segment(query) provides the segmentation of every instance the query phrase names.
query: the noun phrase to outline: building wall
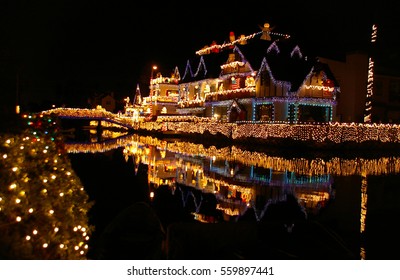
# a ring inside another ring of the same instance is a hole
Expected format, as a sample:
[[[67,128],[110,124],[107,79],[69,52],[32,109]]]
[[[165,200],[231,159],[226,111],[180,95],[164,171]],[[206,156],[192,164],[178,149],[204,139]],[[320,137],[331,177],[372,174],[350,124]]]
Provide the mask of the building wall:
[[[400,76],[390,76],[386,75],[376,74],[374,80],[373,100],[372,115],[373,120],[378,122],[391,123],[400,123]]]
[[[369,58],[367,53],[357,52],[347,54],[345,62],[331,60],[324,58],[320,58],[321,62],[324,62],[328,64],[339,83],[341,91],[338,97],[338,105],[336,109],[336,114],[333,115],[334,120],[345,122],[363,122],[363,117],[365,106],[368,77],[368,63]],[[374,73],[372,105],[372,122],[395,123],[400,123],[400,76],[385,74],[378,74],[376,69],[380,66],[375,64],[374,69]]]
[[[319,58],[321,62],[328,64],[339,84],[341,91],[338,97],[337,96],[338,104],[336,110],[336,115],[333,116],[333,121],[350,122],[363,122],[364,113],[367,89],[368,67],[368,56],[366,53],[358,52],[347,54],[345,62],[323,58]]]

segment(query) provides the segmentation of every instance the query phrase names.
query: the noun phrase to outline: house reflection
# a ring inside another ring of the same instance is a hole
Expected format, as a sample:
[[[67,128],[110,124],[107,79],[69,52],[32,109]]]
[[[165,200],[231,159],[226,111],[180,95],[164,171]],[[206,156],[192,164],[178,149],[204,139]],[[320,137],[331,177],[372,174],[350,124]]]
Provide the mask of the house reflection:
[[[250,209],[254,215],[253,219],[258,221],[263,219],[268,207],[286,201],[288,196],[294,197],[301,208],[308,214],[315,214],[335,195],[332,188],[333,178],[330,174],[299,174],[290,170],[276,170],[242,162],[229,160],[224,156],[225,152],[221,152],[219,156],[206,156],[196,152],[195,146],[190,149],[194,152],[178,152],[173,149],[173,143],[153,139],[153,142],[142,143],[134,141],[123,150],[126,160],[132,156],[136,171],[141,164],[147,165],[148,179],[151,199],[153,199],[155,191],[161,186],[168,186],[171,192],[175,192],[177,189],[183,193],[183,205],[187,204],[187,197],[193,197],[195,205],[193,215],[196,220],[203,222],[216,222],[220,219],[224,221],[236,221]],[[202,212],[202,206],[211,195],[216,198],[216,213],[220,213],[220,217],[212,217]],[[198,145],[197,151],[201,151],[205,147]]]
[[[228,160],[213,158],[208,158],[198,159],[194,161],[187,157],[182,158],[177,154],[177,170],[176,183],[181,185],[190,186],[205,193],[214,193],[218,201],[217,208],[223,212],[224,216],[224,220],[229,220],[236,219],[244,214],[249,208],[253,209],[256,220],[261,220],[267,208],[271,204],[276,204],[286,200],[288,195],[294,196],[302,207],[309,213],[315,213],[332,197],[332,177],[328,175],[317,175],[313,176],[305,175],[297,175],[293,172],[287,171],[280,171],[234,162],[229,162]]]

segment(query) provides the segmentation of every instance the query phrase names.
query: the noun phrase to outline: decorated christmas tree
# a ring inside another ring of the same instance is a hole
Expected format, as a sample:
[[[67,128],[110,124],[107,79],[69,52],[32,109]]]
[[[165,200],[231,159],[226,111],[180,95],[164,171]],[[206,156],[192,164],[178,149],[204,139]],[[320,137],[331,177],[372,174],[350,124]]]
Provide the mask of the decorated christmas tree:
[[[6,133],[0,136],[0,259],[86,259],[89,238],[93,228],[89,226],[87,213],[91,206],[88,197],[80,180],[73,171],[68,157],[63,148],[61,135],[58,131],[59,127],[55,117],[39,115],[21,115],[26,127],[17,133]]]

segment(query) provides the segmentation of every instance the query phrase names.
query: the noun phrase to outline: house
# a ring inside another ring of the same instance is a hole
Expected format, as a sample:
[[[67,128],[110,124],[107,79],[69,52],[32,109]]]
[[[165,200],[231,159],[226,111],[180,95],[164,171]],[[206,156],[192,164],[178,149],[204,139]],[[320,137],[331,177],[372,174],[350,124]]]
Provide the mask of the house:
[[[200,101],[199,106],[204,99],[204,117],[211,117],[225,121],[244,121],[277,123],[288,122],[292,123],[317,122],[327,122],[332,121],[335,114],[336,104],[336,96],[340,89],[328,66],[318,61],[311,61],[304,57],[298,45],[293,42],[288,35],[280,35],[278,39],[269,41],[260,39],[262,32],[247,37],[243,36],[229,44],[220,47],[217,52],[197,52],[200,56],[196,72],[187,80],[183,77],[180,83],[181,99],[180,103],[184,113],[190,112],[187,108],[193,107],[193,97]],[[213,58],[217,55],[225,59],[218,65],[219,75],[208,78],[206,73],[208,70],[206,61],[210,60],[214,63],[219,59]],[[190,72],[185,69],[185,74]],[[186,68],[190,66],[189,61]]]
[[[237,36],[231,31],[228,41],[218,45],[215,41],[194,53],[194,55],[176,67],[170,77],[163,77],[160,72],[155,79],[151,79],[150,96],[144,99],[144,111],[152,115],[198,116],[225,122],[287,123],[293,124],[338,122],[347,123],[400,123],[400,73],[383,67],[366,51],[355,51],[346,53],[343,59],[320,57],[308,57],[290,35],[263,30],[254,34]]]
[[[171,78],[174,82],[172,87],[169,79],[161,76],[151,80],[151,92],[146,104],[150,102],[153,114],[190,115],[215,119],[225,122],[309,123],[315,123],[336,121],[337,96],[340,91],[339,85],[328,65],[317,59],[310,59],[303,55],[299,46],[293,41],[289,35],[269,32],[269,36],[265,37],[262,31],[246,36],[242,35],[236,38],[232,32],[230,36],[230,42],[222,44],[213,43],[196,52],[194,56],[188,59],[184,65],[177,66]],[[170,108],[166,107],[166,102],[170,104]]]
[[[176,114],[176,109],[179,98],[178,87],[179,79],[179,72],[177,68],[175,68],[175,72],[169,77],[163,77],[161,73],[157,73],[155,78],[151,77],[150,84],[150,93],[147,98],[143,98],[143,102],[142,105],[146,108],[142,111],[149,115],[154,115],[167,114],[172,115]]]
[[[93,108],[97,108],[99,105],[107,111],[111,112],[115,112],[116,108],[116,100],[113,92],[108,92],[110,93],[102,94],[96,94],[91,98],[89,100],[89,105]]]

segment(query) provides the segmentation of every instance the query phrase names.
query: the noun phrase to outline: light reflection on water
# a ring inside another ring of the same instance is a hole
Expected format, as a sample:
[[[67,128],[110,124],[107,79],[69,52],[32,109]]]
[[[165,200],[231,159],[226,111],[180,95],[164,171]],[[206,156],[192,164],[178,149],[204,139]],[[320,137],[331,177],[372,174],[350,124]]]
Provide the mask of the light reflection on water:
[[[268,152],[252,151],[242,147],[232,146],[221,147],[209,146],[179,139],[161,139],[151,136],[143,136],[135,134],[98,142],[68,143],[64,146],[74,159],[73,154],[109,154],[113,152],[122,157],[134,176],[139,177],[145,175],[147,182],[144,200],[155,205],[160,205],[161,190],[167,189],[180,206],[197,224],[229,224],[244,221],[253,221],[257,223],[273,224],[288,234],[294,233],[308,220],[316,221],[324,234],[329,235],[346,254],[327,253],[321,258],[390,259],[396,257],[391,240],[386,239],[388,249],[377,245],[384,236],[375,225],[390,229],[390,217],[399,212],[399,207],[391,201],[387,202],[386,191],[395,195],[400,193],[392,188],[391,184],[395,183],[400,173],[400,157],[394,156],[338,156],[334,154],[315,155],[307,153],[297,153],[285,152],[283,156],[276,151]],[[292,256],[288,253],[284,255],[259,255],[266,258],[314,258],[318,254]],[[174,220],[162,220],[168,210],[163,208],[164,213],[158,213],[165,229],[177,235],[176,226],[167,228]],[[273,230],[264,228],[260,231],[267,236]],[[111,176],[120,176],[117,170],[110,171]],[[376,215],[383,215],[383,219],[377,220]],[[371,199],[370,188],[375,195]],[[296,207],[290,205],[294,200]],[[386,238],[393,233],[386,233]],[[196,254],[188,257],[197,258]],[[178,252],[172,251],[179,257]]]

